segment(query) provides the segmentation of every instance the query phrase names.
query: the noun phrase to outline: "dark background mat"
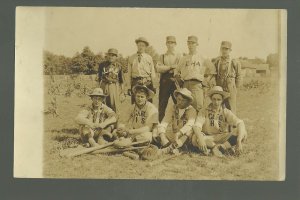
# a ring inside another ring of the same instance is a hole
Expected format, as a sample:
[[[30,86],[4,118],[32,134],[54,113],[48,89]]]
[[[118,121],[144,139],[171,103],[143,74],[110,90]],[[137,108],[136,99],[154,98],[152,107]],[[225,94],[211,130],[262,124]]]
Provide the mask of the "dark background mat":
[[[299,42],[300,32],[299,27],[300,1],[282,0],[251,0],[247,1],[235,0],[177,1],[99,1],[70,0],[42,1],[33,0],[21,1],[1,1],[0,12],[0,93],[1,110],[0,139],[0,199],[55,199],[90,199],[94,198],[101,199],[201,199],[205,198],[214,199],[300,199],[300,178],[299,171],[300,135],[298,127],[299,101],[300,91],[299,87],[300,79],[300,55]],[[13,151],[14,117],[14,60],[15,26],[15,6],[83,6],[88,7],[92,6],[105,7],[167,7],[222,8],[257,8],[288,9],[288,45],[287,114],[287,152],[286,181],[282,182],[213,181],[182,181],[118,180],[75,180],[43,179],[13,179]]]

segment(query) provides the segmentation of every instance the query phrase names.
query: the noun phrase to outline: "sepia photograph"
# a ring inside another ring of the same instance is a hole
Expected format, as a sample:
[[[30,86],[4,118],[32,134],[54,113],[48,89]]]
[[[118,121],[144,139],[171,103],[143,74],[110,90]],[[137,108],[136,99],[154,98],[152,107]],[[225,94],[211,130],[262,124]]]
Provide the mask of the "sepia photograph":
[[[14,167],[14,176],[30,178],[121,179],[182,180],[264,180],[281,181],[285,180],[286,66],[287,11],[277,9],[228,9],[168,8],[47,7],[17,7],[16,12],[15,120]]]

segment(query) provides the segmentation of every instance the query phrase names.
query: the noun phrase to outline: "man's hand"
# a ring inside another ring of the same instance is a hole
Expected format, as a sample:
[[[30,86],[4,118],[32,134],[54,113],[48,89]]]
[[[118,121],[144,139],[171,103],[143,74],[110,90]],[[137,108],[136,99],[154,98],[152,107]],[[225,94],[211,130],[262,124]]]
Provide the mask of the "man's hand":
[[[182,133],[179,131],[175,133],[175,138],[174,139],[177,146],[180,147],[183,145],[182,141],[178,139],[182,136]]]
[[[97,128],[96,124],[91,122],[88,124],[87,124],[89,128],[93,129]]]
[[[120,137],[126,137],[128,134],[128,128],[124,127],[121,127],[117,128],[117,135]]]
[[[207,146],[205,142],[205,140],[203,136],[204,135],[198,134],[196,135],[197,139],[197,141],[196,139],[199,148],[203,153],[207,153],[208,151]]]
[[[245,142],[247,139],[247,133],[245,129],[242,129],[239,133],[237,139],[236,151],[238,155],[242,153],[243,151],[242,142]]]

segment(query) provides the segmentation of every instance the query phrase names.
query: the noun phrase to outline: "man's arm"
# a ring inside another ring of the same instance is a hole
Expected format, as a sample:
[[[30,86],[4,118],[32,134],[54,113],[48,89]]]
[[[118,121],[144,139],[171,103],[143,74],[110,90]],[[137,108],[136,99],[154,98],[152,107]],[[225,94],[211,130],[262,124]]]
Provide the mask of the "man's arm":
[[[192,128],[195,122],[196,116],[196,111],[193,107],[192,109],[188,110],[186,114],[187,116],[187,122],[180,130],[181,134],[184,135],[185,135],[192,130]]]
[[[132,70],[132,57],[129,57],[128,62],[128,68],[127,77],[127,81],[126,81],[128,89],[131,89],[131,84]]]
[[[112,109],[105,105],[104,104],[103,111],[103,112],[109,117],[102,122],[103,123],[98,123],[95,125],[97,129],[98,128],[105,128],[110,125],[117,122],[117,119],[116,114]]]
[[[165,115],[161,122],[161,123],[158,124],[158,135],[162,133],[165,133],[168,125],[172,120],[172,116],[174,108],[174,102],[170,100],[171,96],[169,99],[165,113]]]
[[[153,84],[155,81],[156,76],[156,72],[154,67],[153,58],[152,60],[151,56],[149,56],[149,61],[150,59],[149,64],[150,62],[151,76],[151,80]]]
[[[235,79],[236,87],[238,88],[240,87],[242,83],[241,64],[238,60],[233,60],[233,62],[235,70],[236,75]]]
[[[87,110],[83,110],[76,116],[75,121],[76,123],[80,125],[86,125],[92,127],[94,126],[94,122],[93,124],[87,117],[89,113]]]
[[[171,68],[171,66],[169,66],[165,65],[163,61],[164,57],[164,54],[162,54],[159,59],[156,65],[156,71],[159,73],[164,73],[170,70]]]

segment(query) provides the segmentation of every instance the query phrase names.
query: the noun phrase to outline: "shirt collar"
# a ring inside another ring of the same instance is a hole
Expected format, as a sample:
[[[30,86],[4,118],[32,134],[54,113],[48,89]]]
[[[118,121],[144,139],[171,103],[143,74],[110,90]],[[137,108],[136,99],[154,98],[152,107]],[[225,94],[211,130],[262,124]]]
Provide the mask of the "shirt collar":
[[[175,55],[176,53],[176,51],[175,50],[171,51],[167,50],[166,54],[171,55]]]
[[[207,108],[206,109],[211,112],[218,113],[220,113],[222,109],[222,106],[217,110],[213,108],[212,104],[209,104]]]

